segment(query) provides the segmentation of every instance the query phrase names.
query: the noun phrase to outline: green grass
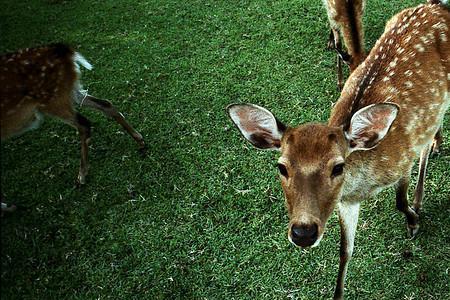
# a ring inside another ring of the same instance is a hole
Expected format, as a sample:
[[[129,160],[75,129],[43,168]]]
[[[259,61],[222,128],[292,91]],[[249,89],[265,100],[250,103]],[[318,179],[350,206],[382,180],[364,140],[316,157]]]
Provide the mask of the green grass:
[[[149,146],[149,157],[139,158],[134,141],[101,115],[83,110],[94,124],[87,186],[80,189],[74,188],[79,159],[79,140],[74,130],[58,121],[47,119],[42,128],[1,144],[1,188],[6,200],[21,205],[20,210],[1,219],[1,299],[331,299],[337,273],[339,235],[336,216],[332,217],[320,247],[302,251],[290,245],[286,237],[287,218],[274,164],[278,154],[253,150],[233,128],[225,113],[225,107],[232,102],[251,102],[268,107],[290,125],[311,121],[326,121],[331,103],[337,99],[334,54],[325,50],[329,28],[321,1],[292,0],[270,1],[169,1],[69,1],[48,0],[2,1],[0,15],[0,52],[63,40],[73,45],[94,64],[94,71],[82,73],[84,85],[95,95],[110,99],[144,135]],[[347,280],[347,299],[450,299],[450,172],[449,120],[447,116],[443,154],[430,160],[420,235],[413,241],[406,239],[405,218],[395,210],[393,190],[389,190],[363,203],[354,256]],[[404,7],[415,5],[423,1],[391,1],[368,0],[365,22],[367,47],[371,47],[381,33],[388,18]]]

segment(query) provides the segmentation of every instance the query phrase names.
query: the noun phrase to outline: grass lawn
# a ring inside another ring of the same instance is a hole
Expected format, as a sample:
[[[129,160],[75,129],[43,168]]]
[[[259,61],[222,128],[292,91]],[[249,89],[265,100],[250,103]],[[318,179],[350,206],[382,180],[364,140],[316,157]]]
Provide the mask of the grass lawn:
[[[251,102],[268,108],[290,125],[311,121],[326,121],[332,101],[337,99],[334,53],[325,50],[329,29],[322,1],[293,0],[215,1],[45,0],[1,1],[0,20],[0,54],[20,48],[61,41],[73,44],[94,66],[94,70],[83,72],[83,82],[92,94],[111,100],[144,136],[149,147],[148,157],[140,158],[134,142],[119,127],[96,112],[81,110],[93,123],[90,157],[90,173],[85,187],[77,189],[74,185],[79,163],[79,140],[74,129],[58,121],[47,119],[41,128],[1,144],[1,188],[6,200],[20,205],[22,209],[1,219],[1,299],[328,299],[332,297],[337,274],[339,233],[336,215],[332,217],[320,247],[301,251],[289,243],[286,235],[287,217],[276,167],[277,153],[256,151],[242,139],[226,115],[225,107],[232,102]],[[420,234],[416,240],[407,240],[404,216],[396,211],[393,189],[363,203],[354,252],[347,279],[346,299],[450,299],[450,122],[447,114],[442,155],[430,159]],[[368,0],[365,19],[366,44],[369,49],[382,32],[386,21],[401,9],[424,1],[392,1]]]

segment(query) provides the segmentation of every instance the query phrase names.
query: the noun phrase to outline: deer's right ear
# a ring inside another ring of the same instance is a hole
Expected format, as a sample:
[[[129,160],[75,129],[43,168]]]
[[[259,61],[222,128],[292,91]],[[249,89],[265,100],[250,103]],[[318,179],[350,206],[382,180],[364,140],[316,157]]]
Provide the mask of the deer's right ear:
[[[260,149],[279,150],[281,146],[281,139],[283,134],[287,127],[277,120],[271,112],[262,107],[251,104],[233,104],[227,107],[228,114],[241,133],[251,144]]]

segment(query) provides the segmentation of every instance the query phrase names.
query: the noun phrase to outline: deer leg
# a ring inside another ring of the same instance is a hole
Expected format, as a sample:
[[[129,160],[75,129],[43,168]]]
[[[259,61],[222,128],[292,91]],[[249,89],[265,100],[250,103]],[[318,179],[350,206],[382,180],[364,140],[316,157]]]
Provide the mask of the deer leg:
[[[141,134],[134,129],[125,119],[123,115],[118,111],[116,109],[109,101],[97,98],[90,95],[87,95],[83,101],[82,100],[83,105],[87,106],[94,109],[99,110],[107,116],[112,118],[123,127],[128,134],[132,136],[134,140],[138,143],[141,152],[144,152],[146,147],[145,143]]]
[[[420,156],[419,165],[419,175],[415,191],[415,198],[413,203],[413,207],[415,211],[419,214],[422,207],[422,202],[424,194],[424,183],[426,174],[426,170],[428,162],[428,158],[431,150],[431,144],[430,144],[423,149]]]
[[[91,134],[91,128],[90,121],[79,113],[77,112],[73,121],[73,125],[77,128],[79,133],[81,144],[81,156],[79,174],[78,173],[77,184],[81,185],[85,184],[85,178],[88,172],[88,146]]]
[[[338,89],[342,91],[343,85],[343,80],[342,61],[343,63],[342,57],[340,54],[342,51],[342,44],[340,38],[339,31],[335,29],[331,29],[332,34],[334,41],[334,48],[337,52],[337,79]]]
[[[442,126],[441,126],[436,133],[432,144],[432,150],[431,150],[433,154],[439,154],[440,150],[440,145],[442,144],[443,140],[442,130]]]
[[[357,226],[360,204],[359,202],[349,203],[342,202],[338,204],[338,208],[340,227],[341,232],[340,237],[340,256],[339,271],[334,295],[334,299],[343,299],[345,279],[348,267],[348,264],[352,256],[354,245],[354,240]]]
[[[397,184],[396,195],[396,205],[397,209],[405,215],[407,222],[407,231],[409,237],[414,238],[417,234],[419,227],[418,220],[419,222],[419,216],[417,212],[408,205],[408,195],[407,195],[409,183],[409,179],[410,178],[406,177],[401,178]]]
[[[327,50],[334,50],[335,48],[335,40],[334,31],[332,28],[330,31],[329,37],[327,43]]]
[[[77,129],[79,133],[81,144],[81,155],[80,166],[77,181],[77,185],[85,184],[85,178],[88,172],[88,144],[90,139],[91,133],[91,126],[90,121],[83,116],[79,113],[74,111],[72,105],[71,98],[66,98],[62,97],[58,102],[56,101],[49,105],[39,108],[40,111],[49,115],[60,118],[62,120],[66,123]]]

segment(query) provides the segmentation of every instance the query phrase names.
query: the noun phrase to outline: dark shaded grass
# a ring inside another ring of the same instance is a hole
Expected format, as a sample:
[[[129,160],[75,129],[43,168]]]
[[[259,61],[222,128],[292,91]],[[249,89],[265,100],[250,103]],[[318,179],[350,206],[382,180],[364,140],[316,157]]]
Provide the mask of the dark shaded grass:
[[[289,245],[286,236],[287,219],[274,165],[276,154],[255,151],[241,139],[227,118],[224,109],[231,102],[252,102],[268,107],[291,125],[309,121],[326,121],[331,103],[337,99],[333,53],[325,51],[328,28],[326,16],[320,2],[298,1],[188,1],[52,1],[2,1],[0,15],[0,51],[4,52],[38,44],[60,41],[70,42],[95,65],[94,71],[82,73],[84,83],[94,95],[110,99],[145,136],[150,152],[143,160],[137,155],[135,143],[101,115],[82,110],[94,123],[90,160],[91,167],[87,185],[80,189],[73,188],[79,160],[79,141],[72,129],[54,120],[47,120],[41,129],[11,140],[1,146],[2,190],[7,200],[22,206],[19,211],[2,219],[1,294],[4,299],[91,299],[95,298],[176,299],[202,298],[221,299],[318,299],[331,297],[338,265],[338,230],[336,217],[331,218],[326,236],[318,249],[300,251]],[[348,278],[347,295],[349,299],[449,299],[450,229],[448,116],[443,153],[430,161],[424,210],[419,237],[413,241],[405,239],[404,219],[394,208],[394,193],[390,190],[363,204],[355,251]],[[397,11],[420,1],[369,1],[365,20],[367,46],[371,46],[382,32],[386,20]]]

